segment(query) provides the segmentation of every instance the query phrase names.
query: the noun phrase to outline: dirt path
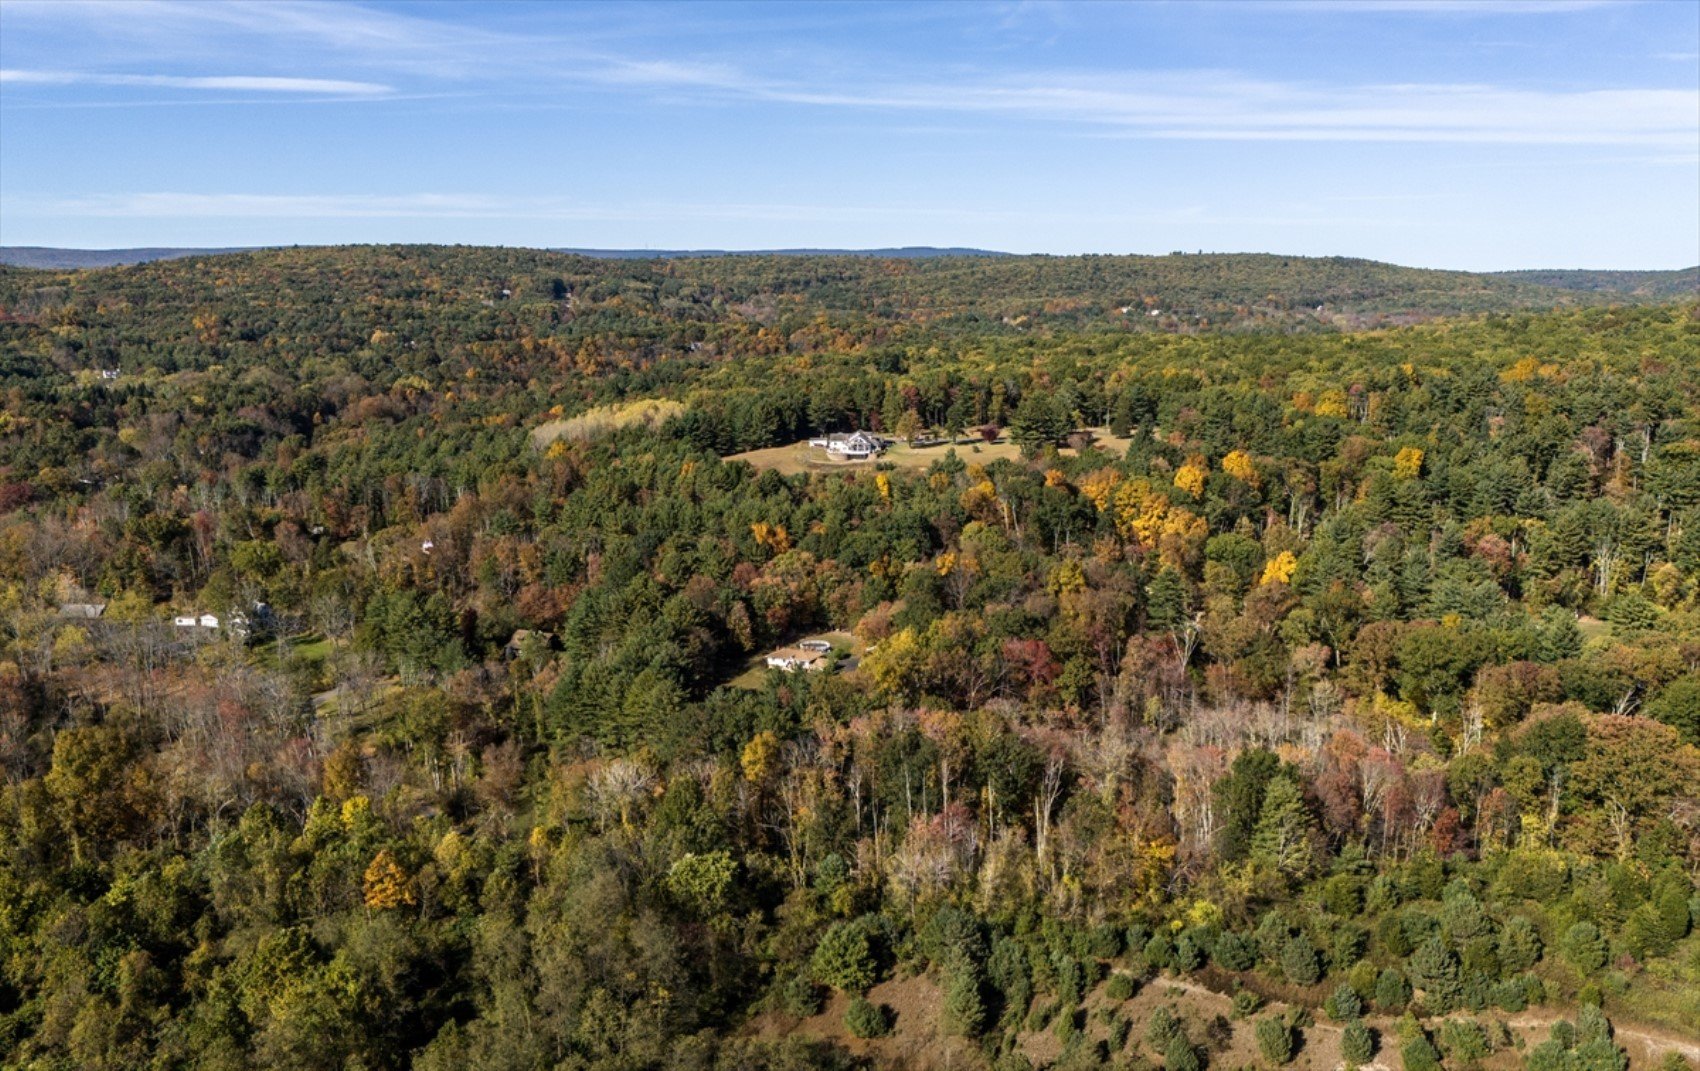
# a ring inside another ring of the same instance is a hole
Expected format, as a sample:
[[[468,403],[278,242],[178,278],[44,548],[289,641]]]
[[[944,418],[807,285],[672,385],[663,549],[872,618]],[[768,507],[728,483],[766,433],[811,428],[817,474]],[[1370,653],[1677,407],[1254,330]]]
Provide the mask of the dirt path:
[[[1671,1031],[1640,1025],[1626,1024],[1613,1020],[1613,1034],[1618,1043],[1627,1048],[1630,1043],[1638,1043],[1649,1060],[1655,1061],[1668,1052],[1677,1052],[1687,1060],[1700,1063],[1700,1039],[1690,1039]],[[1226,996],[1196,982],[1181,978],[1161,977],[1151,981],[1150,985],[1179,989],[1206,999],[1213,999],[1225,1005],[1231,1003]],[[1559,1021],[1574,1021],[1575,1016],[1524,1014],[1503,1020],[1509,1028],[1527,1031],[1549,1029]],[[1341,1034],[1343,1028],[1319,1019],[1314,1026],[1307,1029]]]
[[[836,994],[818,1015],[801,1021],[769,1014],[756,1031],[774,1037],[792,1033],[829,1039],[885,1065],[932,1069],[985,1067],[985,1061],[971,1043],[947,1035],[941,1026],[943,997],[932,977],[918,976],[884,982],[870,991],[870,998],[891,1008],[898,1014],[893,1036],[863,1041],[850,1037],[842,1022],[848,999]],[[1158,1006],[1169,1006],[1189,1022],[1200,1023],[1232,1012],[1232,998],[1225,993],[1195,980],[1163,975],[1145,981],[1125,1003],[1108,1000],[1103,986],[1096,987],[1083,1003],[1085,1035],[1094,1042],[1106,1036],[1108,1029],[1098,1014],[1114,1007],[1131,1022],[1137,1038]],[[1666,1053],[1675,1052],[1700,1065],[1700,1038],[1672,1029],[1619,1021],[1613,1023],[1615,1039],[1629,1054],[1633,1071],[1650,1071]],[[1305,1028],[1305,1044],[1289,1071],[1341,1071],[1340,1042],[1345,1025],[1329,1022],[1313,1007],[1314,1024]],[[1236,1020],[1211,1062],[1224,1067],[1251,1067],[1260,1062],[1252,1019]],[[1544,1032],[1563,1019],[1574,1022],[1576,1015],[1537,1010],[1513,1015],[1491,1014],[1532,1045],[1544,1039]],[[1381,1034],[1382,1044],[1375,1060],[1357,1071],[1398,1071],[1402,1067],[1396,1037],[1397,1019],[1377,1014],[1364,1019]],[[1054,1030],[1021,1030],[1019,1049],[1039,1066],[1061,1057],[1063,1048]],[[1497,1071],[1513,1071],[1521,1065],[1520,1050],[1506,1049],[1485,1065]],[[1272,998],[1263,1014],[1281,1011],[1294,1005]]]
[[[1613,1026],[1614,1037],[1621,1046],[1630,1041],[1639,1042],[1649,1057],[1655,1059],[1667,1052],[1675,1051],[1690,1061],[1700,1062],[1700,1042],[1684,1039],[1671,1032],[1635,1025],[1623,1025],[1614,1021]],[[1525,1015],[1506,1020],[1508,1026],[1520,1029],[1545,1029],[1568,1017],[1558,1016]]]

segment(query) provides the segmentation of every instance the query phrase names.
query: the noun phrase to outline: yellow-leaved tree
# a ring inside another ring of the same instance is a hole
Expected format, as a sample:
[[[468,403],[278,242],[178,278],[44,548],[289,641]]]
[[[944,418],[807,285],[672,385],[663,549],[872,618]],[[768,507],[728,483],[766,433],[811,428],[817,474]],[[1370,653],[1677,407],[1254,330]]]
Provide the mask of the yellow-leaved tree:
[[[740,765],[746,780],[752,784],[760,784],[765,781],[773,766],[779,751],[779,741],[772,731],[763,731],[756,734],[743,749],[740,759]]]
[[[1290,551],[1283,551],[1267,561],[1260,580],[1262,584],[1274,583],[1289,584],[1298,564],[1296,556]]]
[[[1393,472],[1395,477],[1402,480],[1417,478],[1421,472],[1425,454],[1421,448],[1411,447],[1404,447],[1395,455]]]
[[[375,910],[388,910],[417,904],[417,896],[412,877],[400,865],[387,848],[378,852],[364,873],[364,896],[366,907]]]
[[[1348,416],[1347,397],[1344,391],[1335,389],[1323,392],[1316,402],[1314,409],[1315,415],[1343,419]]]
[[[1221,464],[1222,469],[1226,474],[1255,489],[1259,489],[1261,485],[1261,477],[1250,455],[1242,450],[1233,450],[1223,457]]]
[[[751,524],[750,529],[753,537],[758,545],[771,550],[776,555],[782,554],[790,549],[790,537],[784,525],[772,525],[759,521]]]
[[[1112,468],[1105,468],[1089,474],[1079,482],[1079,491],[1102,513],[1111,508],[1114,493],[1121,480],[1120,474]]]
[[[1206,471],[1202,465],[1189,461],[1176,471],[1173,482],[1174,486],[1194,496],[1201,496],[1204,490],[1206,475]]]
[[[918,687],[925,653],[914,628],[906,627],[881,641],[875,648],[868,649],[861,666],[873,679],[879,691],[885,696],[901,700],[910,696]]]

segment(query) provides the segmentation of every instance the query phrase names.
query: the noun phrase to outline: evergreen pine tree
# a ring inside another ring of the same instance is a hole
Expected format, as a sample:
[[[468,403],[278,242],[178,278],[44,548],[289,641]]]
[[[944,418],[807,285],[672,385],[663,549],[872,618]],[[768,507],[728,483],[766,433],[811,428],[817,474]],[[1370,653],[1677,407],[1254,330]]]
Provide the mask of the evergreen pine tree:
[[[1251,856],[1255,861],[1292,879],[1303,879],[1313,868],[1315,823],[1307,808],[1297,785],[1289,777],[1277,776],[1269,781],[1251,840]]]
[[[1375,1003],[1380,1010],[1386,1013],[1394,1013],[1404,1010],[1411,997],[1411,989],[1403,974],[1394,968],[1387,968],[1378,977],[1375,988]]]
[[[1183,1033],[1175,1036],[1165,1047],[1163,1052],[1166,1071],[1203,1071],[1202,1062],[1197,1050]]]
[[[1287,941],[1281,952],[1280,961],[1283,973],[1292,982],[1299,985],[1314,985],[1321,977],[1321,966],[1315,948],[1303,934],[1296,934]]]
[[[1425,1034],[1419,1033],[1401,1047],[1400,1053],[1405,1071],[1442,1071],[1439,1054],[1432,1043]]]
[[[1540,959],[1542,946],[1540,937],[1534,925],[1526,916],[1518,915],[1508,921],[1498,937],[1498,954],[1502,972],[1507,976],[1519,974],[1532,968]]]
[[[970,1037],[977,1036],[984,1029],[986,1018],[986,1008],[982,995],[981,982],[977,972],[967,969],[959,969],[953,973],[946,991],[944,1012],[947,1028],[953,1033]]]
[[[1259,1051],[1266,1061],[1275,1066],[1285,1065],[1293,1058],[1294,1040],[1292,1028],[1280,1016],[1269,1016],[1258,1020],[1254,1029]]]
[[[1375,1038],[1373,1032],[1359,1019],[1354,1019],[1346,1025],[1342,1035],[1341,1047],[1342,1057],[1348,1067],[1354,1067],[1365,1063],[1373,1057],[1375,1052]]]

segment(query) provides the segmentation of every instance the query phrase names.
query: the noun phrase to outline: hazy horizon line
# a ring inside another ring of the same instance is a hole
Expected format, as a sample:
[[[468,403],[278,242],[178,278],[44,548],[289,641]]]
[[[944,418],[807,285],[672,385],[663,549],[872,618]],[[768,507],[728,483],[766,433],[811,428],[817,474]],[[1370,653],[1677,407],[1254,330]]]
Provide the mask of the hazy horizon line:
[[[612,254],[621,259],[677,259],[773,255],[871,256],[901,252],[1006,258],[1027,258],[1217,256],[1266,256],[1305,260],[1355,260],[1420,270],[1488,274],[1542,271],[1663,272],[1700,271],[1700,263],[1659,266],[1538,265],[1507,268],[1475,268],[1413,264],[1348,253],[1287,253],[1272,249],[1242,250],[1173,249],[1165,252],[1045,251],[1016,251],[969,245],[935,245],[923,243],[861,247],[825,246],[755,247],[587,246],[533,245],[492,242],[376,241],[354,240],[342,242],[287,242],[246,245],[204,246],[157,244],[117,246],[66,246],[29,243],[0,244],[0,265],[50,271],[54,268],[12,263],[5,254],[25,252],[100,255],[118,255],[149,252],[173,255],[148,257],[131,263],[292,249],[329,249],[395,246],[527,250],[597,258],[597,254]],[[115,267],[128,265],[116,263],[86,267]]]

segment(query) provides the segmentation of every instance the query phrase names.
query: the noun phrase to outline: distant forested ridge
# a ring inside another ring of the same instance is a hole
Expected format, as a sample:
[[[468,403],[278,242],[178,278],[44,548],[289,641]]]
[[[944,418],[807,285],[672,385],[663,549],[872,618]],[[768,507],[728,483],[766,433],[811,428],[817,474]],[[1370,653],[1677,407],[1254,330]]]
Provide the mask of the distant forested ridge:
[[[60,270],[110,267],[195,256],[213,256],[248,251],[241,248],[194,248],[144,247],[113,249],[78,249],[26,246],[0,246],[0,264],[17,267]]]
[[[1660,299],[1692,299],[1700,294],[1700,266],[1685,269],[1664,271],[1546,270],[1523,271],[1498,273],[1503,277],[1547,287],[1583,291],[1608,292]]]
[[[1264,254],[1171,254],[1167,256],[1014,256],[985,250],[923,247],[859,250],[543,250],[435,247],[436,255],[451,254],[466,266],[499,257],[510,270],[543,270],[560,258],[686,262],[670,271],[655,265],[656,273],[701,284],[737,287],[756,298],[764,289],[872,310],[1062,318],[1082,326],[1090,315],[1169,315],[1166,325],[1219,327],[1234,323],[1333,323],[1335,315],[1418,316],[1602,302],[1686,299],[1700,294],[1700,268],[1671,271],[1524,271],[1481,274],[1408,268],[1361,259],[1292,257]],[[255,250],[182,248],[83,250],[0,246],[0,265],[57,270],[122,266],[162,260],[249,253]],[[298,266],[313,269],[321,256],[351,263],[407,248],[416,256],[433,255],[429,247],[304,247],[271,252],[306,255]],[[904,261],[895,275],[879,264]],[[1325,314],[1297,319],[1299,311]]]
[[[1003,257],[1011,254],[973,248],[916,246],[865,249],[861,250],[841,249],[799,248],[768,250],[678,250],[563,248],[552,251],[605,259],[680,259],[737,256],[849,256],[888,259],[924,259],[940,257]]]
[[[1700,305],[1347,260],[1225,256],[917,259],[792,256],[618,260],[509,249],[396,246],[255,251],[85,271],[0,269],[0,1066],[26,1068],[1034,1068],[1673,1071],[1693,1066],[1700,993]],[[878,463],[776,465],[811,438],[859,428],[901,441]],[[815,673],[768,668],[767,654],[824,646]]]
[[[80,249],[28,246],[0,246],[0,264],[18,267],[49,269],[77,269],[119,266],[165,259],[179,259],[192,256],[211,256],[252,251],[258,247],[205,248],[183,247],[146,247],[115,249]],[[920,246],[861,250],[802,249],[744,251],[716,250],[605,249],[577,248],[558,249],[552,251],[601,259],[669,259],[729,256],[772,255],[818,256],[827,255],[904,259],[946,256],[1004,256],[1009,254],[970,248],[945,248]]]

